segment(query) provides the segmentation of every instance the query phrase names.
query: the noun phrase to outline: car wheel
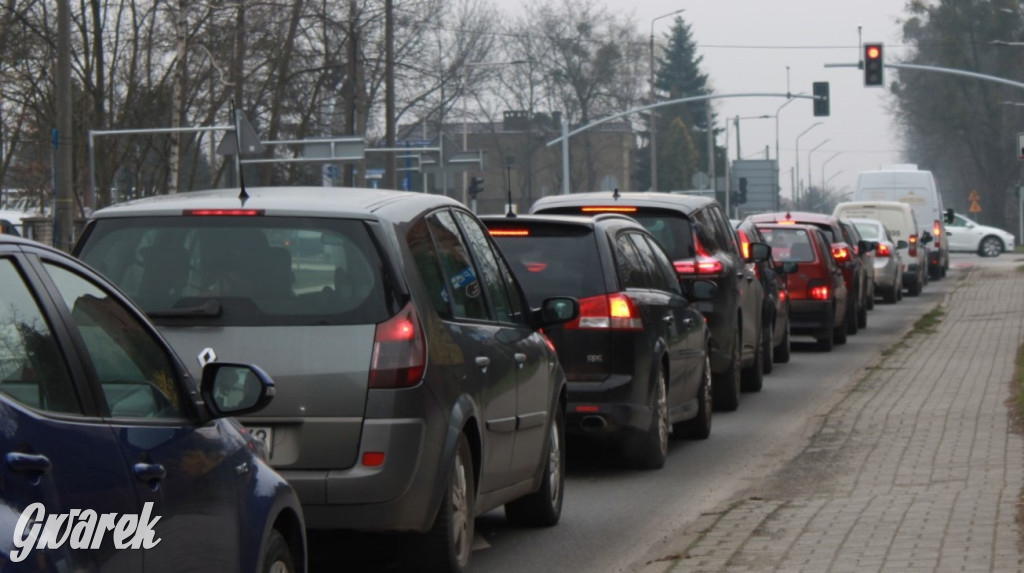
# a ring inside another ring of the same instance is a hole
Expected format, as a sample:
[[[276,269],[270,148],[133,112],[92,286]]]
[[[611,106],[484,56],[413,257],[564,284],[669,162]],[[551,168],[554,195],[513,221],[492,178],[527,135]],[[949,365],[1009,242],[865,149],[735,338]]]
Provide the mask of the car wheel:
[[[530,494],[506,504],[505,511],[507,520],[516,525],[545,527],[554,525],[559,521],[563,503],[564,493],[565,459],[564,407],[559,403],[553,418],[549,434],[545,460],[545,466],[540,488],[537,492]]]
[[[282,534],[275,529],[271,533],[268,541],[263,563],[263,573],[293,573],[296,571],[295,560],[290,548]]]
[[[847,341],[849,326],[851,319],[851,313],[847,311],[846,316],[845,324],[837,326],[833,330],[833,334],[832,338],[835,345],[841,345],[846,343]],[[856,329],[856,325],[854,323],[854,329]],[[851,308],[849,305],[847,308]],[[855,316],[853,318],[855,321]]]
[[[705,357],[701,383],[698,393],[698,412],[695,418],[674,425],[674,431],[686,437],[694,439],[707,439],[710,435],[711,431],[713,408],[713,396],[710,360],[706,352]]]
[[[871,290],[866,300],[866,310],[873,310],[875,305],[876,290],[873,284]],[[863,328],[866,324],[862,326]]]
[[[855,299],[850,299],[848,302],[847,311],[845,321],[845,331],[841,341],[837,339],[836,342],[842,344],[846,342],[846,334],[853,335],[858,333],[858,323],[859,305]]]
[[[933,267],[929,264],[928,274],[930,279],[936,281],[940,280],[942,277],[941,268],[938,266]]]
[[[764,347],[760,339],[755,346],[755,357],[753,363],[748,367],[742,370],[741,379],[741,390],[747,392],[758,392],[763,388],[764,366]],[[763,339],[764,333],[762,328],[761,336]]]
[[[716,409],[724,411],[735,411],[739,405],[741,369],[741,344],[738,324],[734,337],[732,361],[729,368],[714,378],[714,401]]]
[[[835,330],[843,327],[836,327],[838,328],[828,332],[828,334],[817,338],[817,349],[822,352],[829,352],[833,350],[834,346]]]
[[[642,469],[658,469],[664,466],[668,449],[668,439],[670,423],[669,419],[667,401],[666,381],[664,373],[659,369],[654,390],[654,394],[651,406],[652,413],[650,427],[638,437],[637,443],[630,446],[627,441],[628,450],[626,454],[633,466]]]
[[[791,348],[790,329],[787,322],[787,325],[782,342],[774,349],[774,361],[782,364],[790,362]]]
[[[764,374],[770,374],[773,369],[775,361],[774,356],[774,347],[773,343],[774,337],[774,319],[767,323],[762,332],[762,339],[761,341],[763,357],[763,366],[762,370]]]
[[[857,314],[857,326],[862,329],[867,327],[868,309],[867,307],[861,307]]]
[[[432,528],[418,539],[418,547],[410,554],[410,563],[418,571],[428,571],[432,573],[462,572],[468,565],[474,533],[474,514],[475,486],[472,468],[472,455],[465,435],[460,435],[450,470],[442,503]]]
[[[1002,241],[998,237],[992,236],[985,236],[979,244],[978,254],[983,257],[997,257],[1003,252],[1004,248]]]
[[[894,304],[896,301],[897,303],[899,288],[895,286],[890,288],[883,291],[883,299],[885,303],[890,304]]]
[[[922,281],[920,277],[915,280],[913,280],[907,289],[907,294],[910,296],[915,297],[920,295],[922,290]]]

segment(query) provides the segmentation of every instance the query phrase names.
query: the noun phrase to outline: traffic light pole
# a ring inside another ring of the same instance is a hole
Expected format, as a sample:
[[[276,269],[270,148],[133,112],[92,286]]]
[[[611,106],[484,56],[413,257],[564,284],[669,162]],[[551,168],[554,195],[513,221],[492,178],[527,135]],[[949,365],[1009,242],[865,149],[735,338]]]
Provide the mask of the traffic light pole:
[[[998,83],[1009,86],[1024,89],[1024,83],[1019,82],[1000,77],[963,70],[933,66],[913,64],[907,64],[885,63],[884,67],[901,70],[903,69],[910,70],[927,71],[965,77]],[[860,67],[857,63],[850,64],[825,64],[825,68]]]

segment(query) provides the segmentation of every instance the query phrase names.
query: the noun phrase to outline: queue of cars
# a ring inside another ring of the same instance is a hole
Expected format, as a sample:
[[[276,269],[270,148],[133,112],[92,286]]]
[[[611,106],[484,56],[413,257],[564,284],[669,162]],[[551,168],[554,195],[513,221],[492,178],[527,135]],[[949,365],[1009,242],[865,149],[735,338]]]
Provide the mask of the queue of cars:
[[[200,192],[134,201],[96,211],[72,253],[87,265],[62,263],[118,304],[96,305],[94,290],[65,287],[47,266],[20,253],[9,256],[52,324],[59,324],[58,347],[75,366],[62,400],[26,383],[24,367],[12,366],[0,381],[0,396],[41,423],[68,416],[64,404],[77,395],[84,414],[107,424],[162,428],[179,437],[216,425],[222,438],[250,453],[231,454],[276,494],[237,492],[244,525],[210,519],[207,524],[242,534],[231,547],[260,562],[241,570],[299,571],[306,567],[304,529],[411,533],[406,560],[417,571],[463,571],[469,563],[476,516],[502,506],[511,523],[544,527],[559,522],[563,502],[567,434],[605,441],[627,465],[652,469],[664,465],[671,435],[708,439],[714,411],[738,409],[741,391],[759,392],[774,364],[790,361],[791,335],[810,335],[827,351],[864,327],[875,296],[898,283],[881,259],[899,259],[902,240],[893,243],[882,230],[839,217],[793,212],[753,216],[733,226],[713,199],[662,193],[584,193],[540,199],[525,217],[478,216],[443,196],[358,189],[262,188]],[[121,444],[139,486],[164,495],[168,515],[175,515],[173,495],[187,499],[231,491],[211,477],[202,484],[171,479],[181,463],[155,437],[145,447]],[[134,366],[106,349],[89,357],[93,344],[129,346],[128,355],[145,338],[155,347]],[[20,454],[31,460],[18,477],[28,483],[51,470],[34,444]],[[81,335],[72,333],[77,308],[91,321]],[[99,335],[104,324],[141,333]],[[159,376],[152,374],[154,352],[168,363]],[[102,319],[119,304],[125,317]]]

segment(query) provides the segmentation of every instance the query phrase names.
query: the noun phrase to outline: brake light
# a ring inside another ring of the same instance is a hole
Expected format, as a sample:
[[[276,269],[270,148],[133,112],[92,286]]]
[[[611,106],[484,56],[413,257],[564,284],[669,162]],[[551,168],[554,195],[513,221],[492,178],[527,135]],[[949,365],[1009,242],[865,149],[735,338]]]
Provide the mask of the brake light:
[[[489,229],[489,235],[496,237],[525,237],[530,236],[530,231],[527,229]]]
[[[788,296],[788,292],[784,290],[780,290],[779,293],[779,298],[781,302],[785,302]]]
[[[832,254],[837,263],[845,263],[851,259],[851,254],[849,249],[846,245],[840,244],[833,244],[832,247]]]
[[[826,285],[819,285],[815,286],[809,286],[808,293],[809,298],[816,300],[825,301],[829,300],[830,296],[830,288]]]
[[[634,213],[637,211],[637,207],[620,206],[586,206],[581,208],[581,212],[586,213],[604,213],[608,212],[613,213]]]
[[[264,215],[264,210],[254,209],[187,209],[182,211],[184,216],[260,216]]]
[[[750,259],[750,241],[748,236],[742,229],[737,231],[740,241],[741,252],[743,259]]]
[[[917,249],[918,239],[916,235],[911,235],[908,239],[909,246],[908,251],[908,255],[911,257],[917,257]]]
[[[792,216],[791,213],[787,212],[784,219],[778,219],[777,222],[779,224],[784,224],[791,225],[796,224],[796,222],[792,220]]]
[[[710,255],[699,241],[695,237],[694,242],[697,255],[694,259],[689,259],[674,261],[673,265],[678,275],[697,275],[706,276],[712,278],[723,272],[724,267],[720,261]]]
[[[619,293],[614,294],[599,295],[579,300],[580,308],[579,317],[573,321],[566,324],[565,329],[598,329],[621,330],[643,330],[643,324],[634,301],[629,296]]]
[[[879,243],[878,248],[876,251],[876,256],[883,257],[891,257],[891,250],[888,244],[884,243]]]
[[[545,271],[547,268],[547,263],[539,262],[527,262],[523,264],[527,270],[532,273],[539,273]]]
[[[933,227],[934,245],[937,249],[941,247],[940,238],[942,231],[942,227],[940,221],[936,220],[933,223]]]
[[[369,376],[369,388],[404,388],[414,386],[419,383],[424,373],[426,358],[424,337],[414,308],[411,302],[394,316],[376,326]]]

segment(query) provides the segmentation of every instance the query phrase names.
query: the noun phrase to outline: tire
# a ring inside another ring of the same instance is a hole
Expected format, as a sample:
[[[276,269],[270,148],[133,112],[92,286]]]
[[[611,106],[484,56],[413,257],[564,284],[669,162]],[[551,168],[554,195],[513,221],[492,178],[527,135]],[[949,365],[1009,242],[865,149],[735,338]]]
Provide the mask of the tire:
[[[698,391],[698,414],[692,419],[674,425],[673,430],[682,436],[692,439],[706,439],[711,435],[712,417],[714,407],[713,398],[713,385],[711,373],[710,360],[706,352],[703,369],[701,385]]]
[[[978,255],[982,257],[998,257],[1004,250],[1004,246],[1002,241],[998,237],[990,235],[983,238],[979,244],[978,251]]]
[[[903,299],[903,290],[902,286],[898,287],[894,287],[896,288],[896,298],[897,302],[902,301]]]
[[[565,459],[565,417],[563,405],[559,401],[550,429],[540,490],[505,504],[506,519],[514,525],[540,527],[548,527],[557,524],[560,518],[564,497]]]
[[[823,336],[817,338],[817,349],[822,352],[831,352],[834,347],[834,331],[837,329],[833,329]]]
[[[761,340],[763,359],[762,360],[762,372],[769,375],[773,370],[775,361],[774,356],[774,348],[773,344],[774,334],[774,319],[766,324],[769,324],[762,330],[762,340]]]
[[[833,334],[832,338],[835,345],[841,345],[846,343],[848,335],[851,315],[855,321],[855,314],[853,315],[847,310],[845,324],[837,326],[833,329]],[[856,330],[856,325],[854,322],[854,330]],[[854,308],[849,306],[848,305],[847,309]]]
[[[870,292],[866,300],[866,310],[873,310],[875,305],[876,290],[874,285],[872,284]],[[867,327],[865,323],[862,327]]]
[[[929,264],[928,272],[930,280],[937,281],[941,279],[942,275],[941,268],[937,266],[933,267]]]
[[[753,363],[742,371],[741,376],[741,390],[745,392],[759,392],[763,388],[764,366],[764,346],[760,339],[755,346],[755,355]],[[762,328],[761,337],[763,338],[764,334]]]
[[[791,352],[791,342],[789,325],[787,325],[783,340],[774,350],[774,361],[777,363],[784,364],[790,362]]]
[[[725,411],[735,411],[739,404],[741,377],[741,343],[738,329],[734,335],[733,356],[732,363],[727,370],[714,377],[714,402],[716,410]]]
[[[861,307],[857,315],[857,324],[858,328],[862,329],[867,327],[868,309],[867,307]]]
[[[837,338],[836,343],[841,344],[846,343],[846,334],[853,335],[857,334],[859,322],[858,320],[859,310],[859,306],[857,300],[851,298],[848,302],[845,321],[845,331],[840,342]]]
[[[893,286],[883,292],[883,301],[888,304],[895,304],[898,299],[898,295],[899,287]]]
[[[634,468],[651,470],[663,468],[666,459],[668,450],[668,439],[670,423],[668,411],[666,380],[664,373],[659,368],[656,381],[651,406],[652,411],[651,422],[647,430],[635,439],[626,442],[627,449],[625,453],[627,459]]]
[[[922,281],[920,277],[911,282],[910,286],[907,288],[907,292],[908,296],[916,297],[920,295],[922,290]]]
[[[294,573],[297,571],[294,557],[287,542],[281,533],[275,529],[271,532],[263,560],[262,573]]]
[[[468,565],[473,541],[475,488],[471,450],[464,434],[460,436],[446,484],[446,491],[433,526],[429,531],[420,536],[414,549],[409,556],[409,563],[415,570],[433,573],[461,573]]]

